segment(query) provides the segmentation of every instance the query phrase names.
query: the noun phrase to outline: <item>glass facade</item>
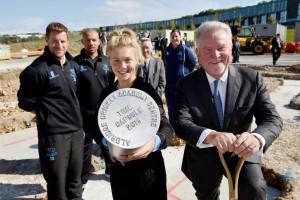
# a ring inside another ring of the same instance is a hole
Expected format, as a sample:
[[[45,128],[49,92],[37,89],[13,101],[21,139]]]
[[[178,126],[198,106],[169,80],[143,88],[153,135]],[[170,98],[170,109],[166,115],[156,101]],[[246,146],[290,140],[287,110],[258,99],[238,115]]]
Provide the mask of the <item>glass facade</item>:
[[[267,24],[271,18],[276,22],[285,25],[294,25],[296,21],[300,21],[300,0],[270,0],[269,2],[265,1],[256,5],[239,8],[234,9],[223,12],[210,15],[185,18],[174,19],[175,26],[178,27],[184,25],[188,28],[192,23],[197,27],[202,23],[206,21],[218,20],[221,21],[226,22],[231,25],[237,25],[247,26],[257,24]],[[154,29],[156,24],[158,28],[163,26],[167,28],[170,27],[170,20],[162,20],[164,21],[148,22],[142,23],[144,28],[150,29]],[[113,29],[114,26],[109,26],[108,29]],[[136,30],[141,26],[136,26]]]
[[[258,5],[241,8],[220,13],[218,15],[220,21],[229,21],[234,20],[240,18],[251,18],[250,23],[256,24],[257,23],[262,23],[262,21],[266,22],[268,20],[261,16],[264,16],[268,14],[275,13],[279,13],[278,17],[275,16],[275,19],[282,21],[283,24],[284,22],[283,20],[287,17],[284,17],[284,13],[286,13],[287,7],[287,0],[278,0],[280,1],[275,1],[263,3],[258,4]]]

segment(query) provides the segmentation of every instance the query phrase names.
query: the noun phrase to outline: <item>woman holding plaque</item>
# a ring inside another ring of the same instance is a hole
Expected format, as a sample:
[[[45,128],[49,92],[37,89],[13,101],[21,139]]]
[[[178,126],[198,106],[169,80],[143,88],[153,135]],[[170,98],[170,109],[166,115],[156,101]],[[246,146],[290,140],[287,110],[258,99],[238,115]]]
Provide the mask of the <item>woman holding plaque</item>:
[[[173,130],[166,116],[163,106],[162,100],[153,87],[148,83],[143,82],[142,78],[138,77],[137,73],[138,67],[142,65],[143,61],[143,56],[135,33],[131,29],[124,29],[116,30],[110,34],[109,41],[107,47],[107,52],[112,70],[117,78],[115,84],[104,89],[101,94],[100,100],[100,104],[104,101],[107,96],[119,89],[128,88],[133,88],[141,90],[153,98],[159,109],[160,121],[159,127],[155,137],[132,153],[119,156],[117,159],[112,156],[113,162],[111,166],[111,178],[110,178],[112,193],[114,200],[135,199],[151,200],[155,199],[163,200],[167,200],[166,173],[164,162],[161,152],[161,150],[167,147],[173,136]],[[146,130],[141,130],[140,134],[147,134]]]

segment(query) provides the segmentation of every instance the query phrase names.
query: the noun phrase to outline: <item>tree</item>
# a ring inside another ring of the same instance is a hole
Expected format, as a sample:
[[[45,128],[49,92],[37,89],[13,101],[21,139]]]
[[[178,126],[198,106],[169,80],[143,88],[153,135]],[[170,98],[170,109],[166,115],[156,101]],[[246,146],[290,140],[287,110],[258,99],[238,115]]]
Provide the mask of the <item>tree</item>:
[[[272,17],[274,16],[270,15],[268,17],[267,24],[273,24],[277,21]]]
[[[170,29],[173,29],[171,30],[176,29],[175,22],[175,20],[173,19],[171,20],[170,21]]]
[[[214,22],[215,21],[218,21],[218,13],[216,12],[213,17]]]
[[[143,24],[140,20],[139,25],[139,30],[143,30]]]
[[[190,30],[195,30],[196,28],[196,26],[192,23],[190,27]]]
[[[155,30],[159,29],[158,28],[158,22],[155,22],[154,27]]]
[[[239,16],[237,20],[236,20],[238,24],[236,25],[241,26],[242,24],[243,18],[241,13],[239,13]]]
[[[186,25],[181,25],[177,28],[181,30],[186,30]]]
[[[159,28],[159,30],[165,30],[166,28],[166,26],[164,25],[160,25]]]

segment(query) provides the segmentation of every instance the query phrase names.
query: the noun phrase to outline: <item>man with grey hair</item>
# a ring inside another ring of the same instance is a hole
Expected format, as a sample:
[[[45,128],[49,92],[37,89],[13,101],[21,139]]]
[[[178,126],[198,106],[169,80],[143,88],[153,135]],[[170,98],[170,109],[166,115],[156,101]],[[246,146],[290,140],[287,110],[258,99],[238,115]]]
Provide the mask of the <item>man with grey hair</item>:
[[[229,26],[221,22],[212,21],[203,23],[197,30],[196,37],[196,47],[195,52],[198,58],[201,68],[180,80],[177,85],[176,96],[175,133],[186,142],[182,166],[182,170],[192,182],[199,200],[219,200],[219,188],[223,175],[226,175],[219,158],[219,153],[222,153],[232,175],[240,158],[246,159],[240,173],[238,193],[238,198],[243,200],[266,199],[267,186],[261,170],[261,156],[279,135],[282,129],[282,121],[274,105],[271,101],[261,74],[257,71],[248,68],[231,66],[232,54],[232,34]],[[256,120],[256,128],[251,131],[253,116]]]
[[[166,82],[165,73],[165,69],[163,61],[161,59],[153,57],[152,55],[153,47],[150,39],[148,38],[142,38],[140,41],[142,53],[145,60],[145,65],[140,68],[140,75],[143,77],[144,81],[150,83],[154,88],[156,90],[160,97],[162,97],[164,93]]]

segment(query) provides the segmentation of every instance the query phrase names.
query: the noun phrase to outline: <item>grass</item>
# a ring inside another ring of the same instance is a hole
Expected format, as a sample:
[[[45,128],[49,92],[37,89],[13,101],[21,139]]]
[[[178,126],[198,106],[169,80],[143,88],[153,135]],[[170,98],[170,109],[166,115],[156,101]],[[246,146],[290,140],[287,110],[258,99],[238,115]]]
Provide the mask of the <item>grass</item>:
[[[22,49],[27,49],[30,51],[35,51],[39,49],[43,49],[44,48],[46,44],[43,38],[40,40],[27,42],[17,43],[12,43],[10,44],[11,50],[11,52],[18,52]],[[70,43],[68,49],[68,50],[72,55],[76,55],[80,53],[80,51],[83,47],[80,40],[82,36],[78,35],[73,36],[71,35],[70,39]],[[289,42],[294,42],[295,29],[287,29],[287,31],[286,40]]]
[[[42,40],[33,41],[17,43],[13,43],[9,44],[10,46],[10,51],[13,52],[21,52],[19,51],[23,49],[27,49],[30,51],[35,51],[39,49],[44,49],[46,43],[43,38]],[[69,51],[72,55],[76,55],[80,53],[80,51],[83,47],[84,46],[80,43],[82,42],[76,38],[71,38],[71,40],[68,49],[68,53]]]

